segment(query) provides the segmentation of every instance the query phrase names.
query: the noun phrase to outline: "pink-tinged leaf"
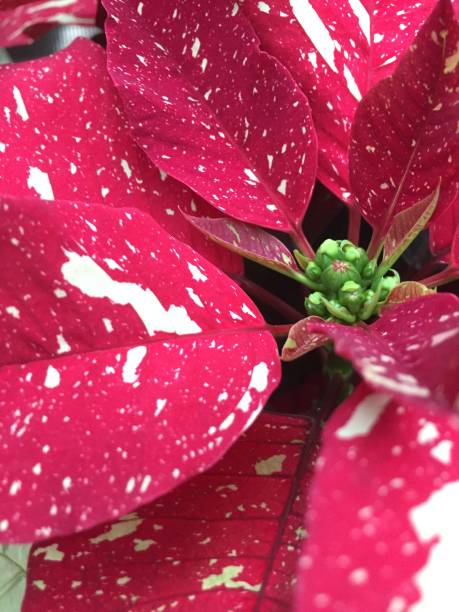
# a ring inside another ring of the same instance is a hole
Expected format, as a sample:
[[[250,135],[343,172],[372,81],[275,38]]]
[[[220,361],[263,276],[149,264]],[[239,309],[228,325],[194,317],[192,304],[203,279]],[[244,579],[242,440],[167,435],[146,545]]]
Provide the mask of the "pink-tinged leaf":
[[[419,33],[392,76],[376,85],[365,97],[358,108],[353,125],[350,153],[350,177],[357,204],[366,220],[376,229],[375,247],[383,237],[395,214],[411,206],[434,191],[441,178],[441,191],[435,216],[444,210],[456,193],[458,177],[457,170],[459,163],[459,140],[454,137],[459,119],[459,108],[456,91],[459,84],[459,70],[457,59],[457,47],[459,43],[459,25],[449,0],[441,0]]]
[[[455,234],[459,227],[459,195],[453,202],[438,218],[435,222],[431,224],[429,229],[430,247],[432,252],[446,261],[448,261],[450,256],[451,247],[453,243]]]
[[[348,151],[350,140],[350,128],[358,103],[369,87],[394,70],[400,57],[435,4],[434,0],[424,0],[417,2],[377,0],[373,3],[343,0],[269,0],[262,2],[255,0],[242,0],[239,5],[249,18],[262,42],[263,48],[276,57],[287,67],[310,101],[319,142],[318,178],[343,200],[350,201],[348,170]]]
[[[389,394],[400,401],[414,401],[423,406],[453,408],[457,402],[459,359],[459,300],[455,295],[445,293],[424,296],[395,306],[381,316],[375,323],[365,328],[322,322],[308,324],[309,331],[325,334],[334,341],[336,352],[350,360],[363,379],[374,389]],[[441,363],[441,367],[434,366]]]
[[[329,341],[328,337],[324,334],[311,332],[307,325],[311,323],[322,323],[323,320],[315,316],[311,316],[299,321],[291,326],[287,339],[282,349],[281,358],[284,361],[292,361],[313,350],[325,344]]]
[[[158,166],[189,186],[222,212],[244,221],[289,232],[301,223],[314,185],[317,161],[317,144],[308,102],[287,71],[269,55],[260,51],[259,43],[248,21],[232,0],[192,2],[180,0],[173,5],[167,0],[143,3],[139,11],[137,0],[106,0],[109,70],[125,104],[132,125],[135,139]]]
[[[0,333],[3,343],[0,372],[1,439],[0,536],[4,541],[28,541],[75,531],[115,517],[157,497],[189,477],[213,464],[258,414],[281,376],[276,345],[251,300],[226,276],[184,244],[170,237],[151,217],[134,209],[119,209],[82,203],[6,199],[1,203]]]
[[[335,413],[324,429],[323,447],[318,470],[312,488],[307,526],[309,535],[300,564],[299,586],[297,594],[296,610],[396,612],[455,611],[459,596],[457,573],[459,538],[457,523],[457,508],[459,492],[459,420],[456,414],[426,411],[415,404],[392,402],[384,395],[370,391],[362,385]]]
[[[382,313],[387,309],[388,309],[418,297],[434,293],[435,292],[421,283],[413,281],[407,281],[399,284],[391,291],[385,303],[381,308]]]
[[[24,3],[16,2],[11,3],[0,0],[0,47],[5,47],[28,44],[33,41],[29,30],[35,26],[47,24],[49,28],[54,25],[65,24],[91,26],[95,25],[97,10],[97,0],[73,0],[61,2],[42,0]]]
[[[314,430],[306,419],[264,414],[214,468],[190,481],[155,503],[144,507],[114,523],[103,525],[86,532],[37,544],[30,553],[28,587],[23,606],[24,612],[49,608],[90,611],[104,609],[156,610],[162,606],[190,610],[251,610],[261,603],[267,611],[291,606],[292,582],[305,533],[303,525],[306,489],[309,482],[315,443]]]
[[[0,119],[0,174],[3,178],[0,190],[0,194],[35,197],[49,200],[60,199],[99,202],[112,206],[131,206],[150,213],[171,234],[192,246],[206,257],[227,271],[237,273],[242,272],[242,263],[239,257],[213,244],[190,226],[180,213],[180,208],[191,213],[195,207],[192,192],[156,168],[132,140],[120,99],[106,69],[106,55],[101,47],[87,40],[79,39],[66,50],[39,60],[0,67],[0,105],[3,109]],[[205,212],[213,208],[202,203]]]
[[[424,228],[433,214],[439,199],[440,189],[438,186],[434,193],[408,208],[395,215],[384,240],[384,249],[383,260],[380,266],[381,273],[385,272],[391,268],[401,255],[419,234]]]
[[[250,225],[228,218],[197,217],[189,215],[185,215],[189,222],[212,240],[224,247],[240,255],[288,276],[294,276],[301,273],[289,249],[278,239],[259,227]]]

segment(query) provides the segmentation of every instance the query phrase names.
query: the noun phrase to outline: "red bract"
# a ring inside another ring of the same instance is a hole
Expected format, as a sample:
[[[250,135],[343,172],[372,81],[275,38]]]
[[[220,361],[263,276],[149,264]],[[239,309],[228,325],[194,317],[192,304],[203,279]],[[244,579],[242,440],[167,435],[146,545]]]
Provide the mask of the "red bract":
[[[310,476],[311,453],[313,446],[310,423],[300,418],[263,415],[216,466],[155,503],[145,507],[115,523],[104,525],[82,534],[38,544],[31,550],[27,592],[23,607],[24,612],[49,608],[79,610],[119,609],[146,610],[174,607],[185,610],[250,610],[262,604],[266,610],[276,610],[291,605],[291,581],[305,532],[302,518],[305,508],[305,494]]]
[[[83,529],[126,512],[166,492],[181,481],[213,464],[246,427],[254,420],[280,378],[277,349],[254,305],[227,277],[185,245],[169,236],[147,215],[134,210],[79,203],[3,199],[1,211],[0,327],[4,343],[0,371],[1,435],[0,535],[3,540],[28,541]]]
[[[459,106],[457,102],[457,89],[459,85],[459,71],[456,48],[459,44],[459,25],[449,0],[441,0],[422,28],[409,50],[392,76],[376,85],[367,95],[359,106],[353,125],[350,153],[350,179],[356,202],[363,216],[376,230],[377,239],[383,236],[395,214],[411,206],[434,191],[441,179],[440,197],[435,216],[444,210],[456,194],[458,177],[459,155],[458,139],[453,137],[459,120]]]
[[[0,47],[7,47],[17,45],[23,45],[34,41],[29,31],[39,24],[42,30],[44,23],[48,26],[64,24],[83,25],[95,25],[97,8],[97,0],[60,0],[55,1],[43,0],[35,0],[23,2],[15,0],[0,0]]]
[[[298,232],[314,183],[316,168],[316,140],[307,100],[283,67],[267,54],[261,52],[253,30],[234,2],[205,0],[199,4],[181,0],[173,6],[166,0],[140,4],[133,0],[106,0],[105,5],[109,16],[107,24],[109,70],[124,102],[133,127],[134,137],[156,164],[192,188],[218,209],[239,219],[266,227]]]
[[[389,309],[373,324],[364,328],[330,323],[308,323],[309,331],[325,334],[334,341],[336,352],[350,360],[362,377],[372,388],[389,394],[399,401],[412,401],[424,406],[457,409],[457,373],[459,369],[459,299],[451,294],[432,294],[414,299]]]
[[[62,199],[104,203],[113,206],[133,206],[149,213],[172,235],[186,242],[227,271],[240,272],[243,264],[239,258],[202,237],[180,214],[179,207],[189,212],[194,211],[193,193],[154,167],[132,140],[118,95],[107,72],[105,52],[98,45],[80,38],[68,49],[41,60],[0,67],[0,103],[4,110],[3,120],[0,124],[0,173],[3,177],[2,194],[40,197],[45,200]],[[202,203],[205,211],[213,209]]]
[[[268,0],[261,2],[257,0],[241,0],[242,9],[249,17],[266,50],[279,59],[286,66],[309,99],[319,140],[319,157],[318,178],[341,198],[347,201],[351,199],[348,175],[348,152],[351,124],[359,101],[371,85],[391,73],[419,27],[435,4],[433,0],[416,2],[377,0],[371,3],[354,0]]]
[[[300,564],[300,581],[296,609],[303,610],[394,612],[454,611],[457,607],[458,595],[456,561],[459,548],[459,536],[457,528],[457,507],[459,495],[459,421],[457,415],[441,411],[429,412],[414,403],[391,402],[389,397],[372,392],[363,385],[333,416],[325,428],[322,454],[310,499],[311,507],[308,520],[309,537]]]
[[[459,231],[459,197],[457,197],[453,203],[440,215],[436,222],[431,225],[430,230],[430,245],[432,252],[448,262],[450,257],[451,247],[454,241],[455,234]]]

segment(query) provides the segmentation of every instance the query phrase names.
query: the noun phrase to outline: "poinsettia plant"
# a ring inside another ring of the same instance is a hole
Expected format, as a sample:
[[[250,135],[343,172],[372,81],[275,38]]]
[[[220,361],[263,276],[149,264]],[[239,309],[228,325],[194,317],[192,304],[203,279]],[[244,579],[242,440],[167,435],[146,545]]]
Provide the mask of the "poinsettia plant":
[[[104,0],[107,49],[83,38],[57,53],[35,61],[1,66],[0,321],[4,350],[0,370],[1,441],[0,520],[2,591],[5,609],[136,610],[362,610],[454,610],[457,590],[454,571],[459,542],[455,518],[458,503],[459,307],[452,283],[459,277],[459,22],[451,0],[362,4],[359,0],[177,1]],[[96,6],[87,2],[7,2],[0,5],[7,19],[0,28],[2,41],[24,42],[32,33],[24,15],[34,15],[33,24],[95,21]],[[321,217],[332,219],[331,204],[313,192],[317,179],[347,206],[348,227],[338,235],[317,236],[304,218],[312,197]],[[281,361],[300,363],[301,392],[277,394],[284,411],[270,411],[269,398],[281,380]],[[406,250],[429,230],[431,257],[418,266],[403,265]],[[284,295],[259,285],[262,266],[290,279]],[[311,398],[319,369],[308,369],[311,350],[324,370],[319,397]],[[279,313],[263,317],[263,302]],[[259,267],[244,270],[243,257]]]

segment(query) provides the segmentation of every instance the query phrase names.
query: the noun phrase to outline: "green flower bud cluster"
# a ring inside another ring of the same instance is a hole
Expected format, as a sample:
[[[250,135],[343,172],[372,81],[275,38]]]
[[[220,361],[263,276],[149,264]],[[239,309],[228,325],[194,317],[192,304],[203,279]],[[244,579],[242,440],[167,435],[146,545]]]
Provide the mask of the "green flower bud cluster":
[[[379,308],[386,300],[390,292],[401,281],[398,273],[391,268],[383,277],[379,273],[376,259],[369,260],[366,251],[347,240],[336,240],[326,239],[319,248],[314,259],[307,258],[298,251],[294,252],[296,259],[304,274],[305,282],[313,291],[305,300],[305,307],[308,314],[351,324],[360,320],[365,321],[378,312]]]

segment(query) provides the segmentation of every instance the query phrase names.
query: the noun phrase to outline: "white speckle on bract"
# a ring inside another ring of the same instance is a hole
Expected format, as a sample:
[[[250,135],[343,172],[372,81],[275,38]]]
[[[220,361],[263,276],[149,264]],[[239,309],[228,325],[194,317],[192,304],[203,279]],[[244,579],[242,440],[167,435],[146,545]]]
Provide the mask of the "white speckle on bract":
[[[9,490],[9,495],[13,496],[17,494],[17,493],[20,489],[22,485],[21,481],[20,480],[16,480],[12,482],[12,483]]]
[[[0,153],[4,153],[6,150],[6,144],[2,142],[0,142]]]
[[[370,359],[362,360],[362,369],[361,373],[363,378],[369,383],[383,387],[386,391],[407,394],[417,397],[430,397],[430,390],[426,387],[422,387],[416,378],[412,377],[411,382],[405,382],[401,380],[397,380],[389,376],[385,376],[385,367],[377,363],[373,363]]]
[[[136,55],[137,57],[141,63],[145,66],[147,66],[148,65],[146,60],[144,56],[137,54]]]
[[[33,466],[32,471],[36,476],[40,475],[42,471],[42,467],[40,463],[38,463]]]
[[[208,590],[214,588],[224,587],[230,589],[241,589],[245,591],[258,592],[261,588],[261,584],[253,585],[243,580],[234,580],[235,577],[239,576],[244,569],[243,565],[238,566],[225,566],[220,574],[214,574],[202,579],[201,586],[202,590]]]
[[[220,425],[219,428],[220,431],[223,431],[229,428],[233,423],[235,419],[235,415],[234,413],[230,413],[224,420]]]
[[[136,483],[136,479],[135,477],[131,477],[128,481],[125,488],[126,493],[128,493],[128,494],[132,493],[135,487]]]
[[[160,415],[164,408],[167,402],[167,399],[159,398],[156,401],[156,408],[154,414],[155,417],[158,417]]]
[[[457,568],[459,561],[459,523],[457,519],[457,509],[459,505],[459,480],[445,484],[439,489],[433,492],[427,500],[415,507],[409,513],[409,518],[421,542],[431,544],[427,561],[424,566],[415,576],[414,581],[419,590],[421,595],[420,599],[411,605],[410,612],[431,612],[437,610],[443,612],[456,612],[459,599],[459,583],[457,579]]]
[[[49,561],[53,561],[58,562],[64,560],[65,552],[58,550],[59,543],[55,543],[47,546],[41,547],[36,548],[33,553],[33,556],[44,555],[44,560]]]
[[[11,316],[16,319],[19,319],[20,317],[20,311],[14,306],[9,306],[4,310]]]
[[[104,261],[111,270],[115,270],[116,269],[122,271],[123,271],[123,268],[114,260],[110,258],[104,258]]]
[[[72,480],[70,476],[66,476],[62,481],[62,484],[65,491],[67,491],[71,488],[72,484]]]
[[[187,287],[186,290],[188,294],[192,300],[195,304],[202,308],[204,307],[204,305],[199,296],[196,294],[192,288]]]
[[[280,183],[277,188],[277,191],[283,195],[286,195],[287,181],[286,179],[282,179]]]
[[[132,171],[127,160],[123,159],[121,159],[121,166],[127,178],[130,179],[132,175]]]
[[[455,328],[457,329],[452,329],[442,332],[433,335],[431,341],[431,347],[434,347],[456,336],[459,332],[459,328]]]
[[[62,275],[67,282],[76,287],[87,296],[97,298],[108,298],[117,304],[131,306],[139,317],[150,336],[156,331],[175,333],[179,335],[200,332],[201,328],[191,319],[183,306],[172,305],[166,310],[153,292],[149,289],[144,289],[135,283],[115,281],[90,257],[63,250],[69,260],[61,266]],[[198,273],[198,268],[194,267]]]
[[[113,331],[113,325],[111,320],[107,318],[103,317],[102,320],[103,323],[105,328],[108,333],[112,333]]]
[[[439,432],[435,424],[431,422],[426,422],[421,428],[418,433],[417,439],[418,443],[422,445],[431,442],[439,437]]]
[[[194,280],[204,282],[208,280],[208,277],[203,274],[199,269],[198,267],[193,264],[189,263],[187,263],[190,273],[191,273]]]
[[[106,187],[102,187],[101,190],[101,194],[104,199],[108,194],[110,190]]]
[[[270,12],[270,6],[266,3],[262,1],[259,1],[258,4],[258,8],[260,12],[263,12],[269,14]]]
[[[334,57],[335,47],[334,42],[328,30],[313,7],[308,0],[290,0],[290,4],[292,8],[295,17],[324,60],[335,73],[339,73],[335,64]]]
[[[373,393],[366,396],[356,407],[345,424],[336,431],[335,435],[338,439],[347,440],[366,435],[371,432],[380,417],[386,406],[390,402],[390,398],[383,394]]]
[[[70,172],[72,175],[76,174],[77,169],[76,165],[72,162],[70,164]]]
[[[256,318],[256,316],[250,308],[244,303],[241,308],[241,311],[246,314],[248,314],[254,318]]]
[[[178,479],[180,476],[180,470],[178,468],[174,468],[176,469],[173,469],[172,474],[173,478]]]
[[[128,350],[126,357],[126,361],[123,366],[122,372],[123,382],[132,384],[138,380],[138,376],[137,369],[147,353],[147,348],[144,346],[139,346]]]
[[[282,470],[283,463],[286,458],[286,454],[280,454],[278,455],[274,455],[266,459],[258,461],[255,465],[255,471],[257,475],[263,476],[267,476],[272,474],[281,472]]]
[[[13,94],[16,104],[16,111],[23,121],[27,121],[29,119],[29,115],[25,106],[25,104],[20,91],[15,85],[13,88]]]
[[[142,15],[144,3],[143,2],[139,2],[137,8],[137,12],[140,16]]]
[[[250,169],[246,168],[245,170],[244,168],[244,172],[248,177],[251,181],[259,183],[259,179],[254,172]]]
[[[67,297],[67,292],[64,290],[60,288],[56,288],[54,291],[54,295],[59,299]]]
[[[196,58],[199,52],[200,46],[201,45],[200,40],[198,37],[196,37],[191,48],[191,52],[193,57]]]
[[[65,353],[70,351],[71,349],[70,345],[68,344],[63,335],[64,334],[58,334],[56,339],[58,344],[57,354],[60,354]]]
[[[41,199],[46,200],[54,200],[54,195],[53,191],[48,174],[36,167],[30,166],[29,170],[27,182],[27,187],[30,189],[34,189]]]
[[[130,535],[136,531],[138,527],[143,521],[143,519],[135,518],[128,518],[126,517],[118,522],[111,525],[109,530],[90,540],[91,544],[98,544],[106,541],[111,542],[120,538]],[[135,513],[133,516],[136,517]]]
[[[58,370],[51,365],[49,365],[47,369],[46,375],[44,383],[44,386],[51,389],[58,387],[60,383],[60,374]]]
[[[448,466],[451,462],[451,455],[453,444],[451,440],[444,440],[439,442],[435,447],[431,449],[430,453],[432,457],[444,464]]]

